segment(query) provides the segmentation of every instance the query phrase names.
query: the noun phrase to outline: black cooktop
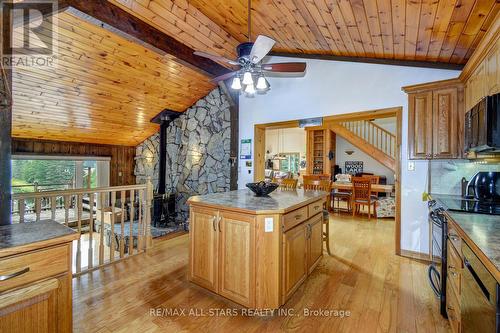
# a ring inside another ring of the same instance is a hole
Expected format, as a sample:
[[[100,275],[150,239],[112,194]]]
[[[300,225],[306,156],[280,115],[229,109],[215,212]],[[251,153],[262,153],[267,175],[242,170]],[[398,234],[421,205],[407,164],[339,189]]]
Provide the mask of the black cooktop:
[[[480,201],[473,199],[440,199],[447,208],[452,211],[459,211],[473,213],[495,215],[500,215],[500,202],[488,201]]]

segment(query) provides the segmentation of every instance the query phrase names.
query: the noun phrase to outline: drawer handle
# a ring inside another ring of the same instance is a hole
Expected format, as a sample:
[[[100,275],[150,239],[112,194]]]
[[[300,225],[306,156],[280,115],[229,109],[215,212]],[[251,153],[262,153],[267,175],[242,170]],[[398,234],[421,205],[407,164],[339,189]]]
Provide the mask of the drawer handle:
[[[317,210],[321,207],[319,206],[315,206],[314,209]]]
[[[5,281],[13,278],[24,274],[30,271],[30,268],[28,267],[25,268],[17,272],[11,273],[13,274],[5,275],[0,275],[0,281]]]
[[[302,216],[300,213],[299,215],[295,215],[295,220],[299,220],[303,217]]]

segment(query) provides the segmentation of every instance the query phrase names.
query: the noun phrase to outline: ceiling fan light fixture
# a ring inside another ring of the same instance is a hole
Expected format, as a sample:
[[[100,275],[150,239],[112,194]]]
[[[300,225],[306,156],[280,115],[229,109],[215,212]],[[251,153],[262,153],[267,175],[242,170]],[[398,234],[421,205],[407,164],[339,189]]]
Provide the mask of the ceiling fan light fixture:
[[[241,82],[245,85],[252,85],[252,87],[254,83],[253,80],[252,75],[250,71],[246,71],[243,76],[243,81]]]
[[[254,86],[253,83],[251,84],[249,84],[246,86],[244,92],[250,95],[256,94],[255,93],[256,91]]]
[[[233,80],[231,86],[232,89],[236,90],[240,90],[242,88],[241,81],[239,77],[240,76],[236,76]]]
[[[264,90],[268,89],[269,85],[267,81],[263,75],[260,75],[257,81],[257,85],[256,86],[257,90],[263,91]]]

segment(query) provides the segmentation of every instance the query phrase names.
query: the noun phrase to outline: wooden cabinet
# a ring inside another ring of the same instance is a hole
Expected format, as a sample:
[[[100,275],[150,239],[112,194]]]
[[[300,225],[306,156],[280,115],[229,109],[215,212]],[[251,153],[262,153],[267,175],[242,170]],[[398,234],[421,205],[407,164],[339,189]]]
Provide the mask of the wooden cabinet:
[[[457,228],[452,220],[448,220],[447,251],[447,268],[446,291],[446,309],[452,330],[455,333],[461,333],[461,309],[460,304],[461,286],[463,263],[463,257],[461,247],[462,241],[460,236],[458,235]]]
[[[249,308],[275,309],[283,305],[320,262],[323,250],[323,208],[326,196],[318,192],[317,196],[291,205],[289,209],[273,212],[266,208],[263,212],[243,210],[232,207],[209,206],[190,201],[190,249],[189,280],[207,289]]]
[[[198,208],[191,210],[190,255],[190,280],[204,287],[236,302],[249,307],[253,306],[255,294],[252,290],[255,277],[255,260],[253,251],[255,239],[254,217],[243,214]]]
[[[71,241],[79,236],[75,234],[69,234],[59,240],[58,238],[53,238],[47,241],[20,246],[19,251],[15,248],[7,248],[0,251],[0,274],[2,278],[0,285],[0,332],[72,332],[72,302]]]
[[[330,130],[326,129],[310,128],[312,129],[307,129],[306,155],[307,167],[307,174],[332,174],[332,168],[335,164],[336,134]],[[330,159],[330,153],[333,153],[332,159]]]
[[[307,258],[308,254],[307,250],[308,244],[308,229],[304,223],[291,229],[283,234],[283,263],[284,267],[283,274],[283,294],[285,301],[289,298],[298,287],[304,281],[308,274],[308,265]]]
[[[408,154],[410,159],[455,158],[461,157],[463,153],[463,141],[462,137],[464,132],[464,119],[463,86],[461,82],[455,79],[407,87],[402,89],[409,94],[409,98],[408,145]]]
[[[255,235],[254,222],[255,218],[247,215],[240,214],[229,212],[220,212],[219,221],[220,219],[219,231],[220,235],[219,250],[219,294],[245,306],[250,307],[254,305],[255,264],[254,249]]]
[[[212,291],[217,291],[218,273],[218,267],[219,233],[217,229],[218,216],[218,212],[213,210],[197,209],[196,212],[192,212],[191,217],[192,219],[190,237],[190,252],[191,256],[190,265],[190,277],[192,281]]]

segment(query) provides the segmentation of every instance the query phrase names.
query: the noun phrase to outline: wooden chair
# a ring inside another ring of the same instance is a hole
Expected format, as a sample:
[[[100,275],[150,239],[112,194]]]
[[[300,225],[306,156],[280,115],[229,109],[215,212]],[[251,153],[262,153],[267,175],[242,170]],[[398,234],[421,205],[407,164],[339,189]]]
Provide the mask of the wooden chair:
[[[371,215],[371,207],[373,204],[374,214],[376,218],[376,209],[375,205],[377,200],[372,197],[371,192],[371,180],[365,177],[353,177],[353,187],[352,208],[353,216],[360,211],[360,206],[368,206],[368,218],[370,221]]]
[[[285,179],[273,179],[273,183],[278,183],[279,185],[280,190],[296,190],[298,181],[297,179],[292,179],[289,178]]]
[[[335,203],[337,200],[337,211],[340,212],[342,211],[340,207],[340,202],[342,201],[346,201],[347,205],[347,212],[351,211],[352,192],[347,190],[342,190],[338,189],[340,190],[334,190],[331,192],[331,196],[333,201],[332,206],[332,211],[336,212],[335,211]]]
[[[330,195],[328,195],[326,202],[326,206],[323,212],[323,224],[325,228],[322,235],[323,235],[322,239],[326,244],[327,253],[331,256],[330,244],[329,239],[329,213],[330,209],[331,201]],[[331,187],[331,182],[328,180],[304,180],[304,191],[324,191],[330,193]]]
[[[378,184],[380,183],[380,176],[370,175],[363,175],[362,178],[368,178],[370,181],[371,185]],[[371,195],[373,198],[373,200],[376,200],[378,197],[379,193],[376,191],[371,191]]]

